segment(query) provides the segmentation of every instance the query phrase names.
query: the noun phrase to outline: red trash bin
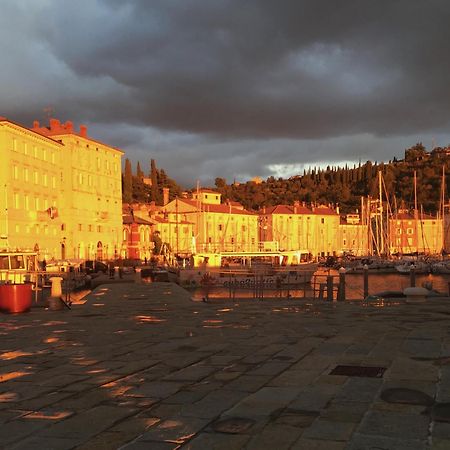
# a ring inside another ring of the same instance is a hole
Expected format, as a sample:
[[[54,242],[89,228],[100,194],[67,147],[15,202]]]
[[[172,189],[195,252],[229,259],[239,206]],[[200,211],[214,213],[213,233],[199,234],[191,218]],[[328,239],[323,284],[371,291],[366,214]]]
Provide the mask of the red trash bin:
[[[0,284],[0,310],[7,313],[20,313],[29,311],[32,303],[32,285],[30,282],[25,284]]]

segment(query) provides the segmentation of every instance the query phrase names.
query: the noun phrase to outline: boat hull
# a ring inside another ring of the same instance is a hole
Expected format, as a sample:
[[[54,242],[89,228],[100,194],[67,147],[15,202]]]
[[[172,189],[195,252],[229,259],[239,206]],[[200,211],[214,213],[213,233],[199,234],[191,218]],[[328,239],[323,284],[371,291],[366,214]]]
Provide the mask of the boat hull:
[[[316,263],[312,263],[307,265],[280,269],[261,269],[241,270],[235,269],[231,270],[215,268],[209,270],[195,269],[181,269],[177,275],[177,281],[181,286],[188,287],[208,286],[215,287],[243,289],[250,289],[256,286],[276,289],[283,286],[295,286],[310,283],[313,276],[318,267]]]

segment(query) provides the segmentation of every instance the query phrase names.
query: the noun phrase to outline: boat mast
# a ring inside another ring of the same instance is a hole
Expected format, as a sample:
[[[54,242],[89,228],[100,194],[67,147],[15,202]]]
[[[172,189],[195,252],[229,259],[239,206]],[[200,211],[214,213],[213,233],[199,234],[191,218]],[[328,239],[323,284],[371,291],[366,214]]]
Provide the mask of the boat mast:
[[[414,210],[415,228],[416,248],[416,252],[418,253],[419,249],[418,230],[418,226],[417,222],[418,218],[417,197],[417,174],[415,170],[414,171]]]
[[[443,164],[442,169],[442,174],[441,195],[441,214],[442,230],[441,237],[442,241],[441,244],[442,246],[441,251],[441,255],[445,249],[445,192],[446,188],[445,183],[445,164]]]
[[[380,238],[379,255],[385,252],[384,243],[383,221],[383,213],[382,192],[382,180],[381,169],[378,173],[379,183],[379,234]]]

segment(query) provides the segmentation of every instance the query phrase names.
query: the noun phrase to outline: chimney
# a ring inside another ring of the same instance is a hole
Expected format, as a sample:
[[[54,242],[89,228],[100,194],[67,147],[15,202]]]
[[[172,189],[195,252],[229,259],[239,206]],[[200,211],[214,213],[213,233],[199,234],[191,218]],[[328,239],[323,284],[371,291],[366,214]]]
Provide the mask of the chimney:
[[[80,136],[86,138],[87,136],[87,126],[85,125],[80,125]]]
[[[66,121],[65,126],[67,132],[72,133],[73,133],[73,123],[70,121]]]
[[[169,202],[169,188],[165,187],[163,189],[163,206],[167,205]]]
[[[181,192],[181,198],[185,198],[187,199],[188,197],[188,193],[186,191],[182,191],[184,192]]]
[[[34,122],[33,120],[33,129],[37,129],[41,126],[40,125],[39,121],[35,120]]]
[[[57,131],[60,127],[60,121],[58,119],[50,118],[49,122],[50,126],[50,130],[53,131]]]
[[[298,208],[300,205],[299,201],[294,201],[294,214],[297,214],[298,212]]]

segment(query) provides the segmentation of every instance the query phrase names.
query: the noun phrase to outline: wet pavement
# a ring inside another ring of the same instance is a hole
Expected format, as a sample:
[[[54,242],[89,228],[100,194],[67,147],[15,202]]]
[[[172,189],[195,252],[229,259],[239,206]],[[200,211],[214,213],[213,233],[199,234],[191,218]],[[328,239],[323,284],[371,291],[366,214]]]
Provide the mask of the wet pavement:
[[[434,298],[423,304],[408,305],[402,301],[380,302],[366,305],[359,302],[331,303],[293,299],[230,301],[209,303],[192,302],[189,293],[170,283],[137,284],[119,283],[99,286],[88,296],[86,304],[73,304],[72,310],[50,311],[40,307],[19,315],[0,315],[0,447],[6,449],[225,449],[365,450],[369,449],[450,450],[450,298]]]

